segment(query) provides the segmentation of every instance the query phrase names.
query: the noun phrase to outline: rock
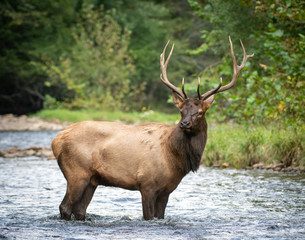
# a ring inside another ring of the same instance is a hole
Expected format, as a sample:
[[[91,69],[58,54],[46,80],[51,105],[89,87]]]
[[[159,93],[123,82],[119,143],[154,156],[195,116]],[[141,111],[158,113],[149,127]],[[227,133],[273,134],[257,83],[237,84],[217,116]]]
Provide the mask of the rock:
[[[36,151],[35,151],[31,149],[25,149],[24,151],[24,155],[27,156],[32,156],[36,155]],[[22,152],[22,151],[23,150],[19,151]]]
[[[229,166],[229,164],[227,163],[222,163],[221,166],[221,168],[228,168]]]
[[[282,163],[278,163],[274,165],[274,168],[284,168],[284,164]]]
[[[53,158],[55,158],[51,149],[49,148],[44,147],[40,149],[39,154],[36,155],[42,157],[47,157],[49,160]]]
[[[278,163],[274,165],[272,169],[275,171],[280,171],[284,168],[284,164],[282,163]]]
[[[15,147],[12,148],[3,150],[0,151],[0,156],[4,158],[8,158],[25,157],[30,156],[45,157],[49,159],[55,159],[53,155],[53,153],[51,149],[46,147],[31,147],[26,149],[22,149]]]
[[[265,167],[268,171],[269,170],[273,169],[274,165],[272,164],[270,164]]]
[[[4,115],[0,115],[0,130],[3,131],[30,131],[51,130],[61,130],[65,128],[71,124],[71,123],[66,122],[52,121],[46,121],[41,119],[37,117],[29,117],[25,115],[20,116],[18,117],[11,114],[8,114]]]
[[[0,234],[0,239],[9,239],[4,235]]]
[[[212,168],[220,168],[220,165],[216,164],[213,164]]]
[[[263,163],[258,163],[253,165],[253,169],[264,169],[265,167]]]
[[[281,171],[283,169],[279,167],[276,167],[272,169],[275,171]]]
[[[291,171],[296,172],[301,170],[301,168],[297,167],[290,167],[291,169]]]

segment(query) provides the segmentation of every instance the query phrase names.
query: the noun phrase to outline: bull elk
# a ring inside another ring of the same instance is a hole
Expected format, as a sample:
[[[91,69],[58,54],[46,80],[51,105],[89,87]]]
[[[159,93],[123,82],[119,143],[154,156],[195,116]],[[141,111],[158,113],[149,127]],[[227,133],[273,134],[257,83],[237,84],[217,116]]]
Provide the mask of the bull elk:
[[[211,107],[215,94],[230,89],[235,85],[238,75],[252,55],[247,55],[242,42],[243,58],[241,66],[237,65],[230,36],[229,38],[234,71],[232,81],[223,87],[221,80],[218,87],[201,95],[199,90],[200,82],[198,80],[197,98],[189,98],[184,90],[184,80],[182,84],[182,91],[171,83],[167,77],[167,67],[174,48],[174,44],[167,58],[165,60],[165,52],[169,43],[167,43],[160,57],[161,71],[161,80],[172,92],[174,104],[180,109],[181,118],[178,124],[171,126],[159,123],[151,123],[136,125],[126,125],[121,123],[111,122],[86,121],[75,123],[59,133],[52,142],[52,149],[61,170],[67,181],[67,191],[59,208],[62,219],[70,220],[72,213],[76,219],[81,220],[85,218],[86,210],[98,185],[119,187],[130,190],[139,190],[142,197],[142,207],[144,219],[149,220],[155,217],[163,219],[166,207],[170,193],[174,191],[184,176],[191,171],[195,171],[199,168],[200,162],[207,140],[207,124],[205,116],[205,112]]]

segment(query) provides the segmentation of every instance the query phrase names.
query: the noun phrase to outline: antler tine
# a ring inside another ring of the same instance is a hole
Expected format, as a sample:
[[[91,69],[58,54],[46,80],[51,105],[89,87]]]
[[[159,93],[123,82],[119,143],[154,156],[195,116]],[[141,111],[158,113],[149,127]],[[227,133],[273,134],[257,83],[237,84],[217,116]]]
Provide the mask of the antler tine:
[[[174,92],[178,94],[182,99],[186,99],[187,97],[183,89],[183,93],[179,88],[175,87],[172,83],[170,83],[167,77],[167,66],[168,64],[174,49],[174,44],[173,44],[170,52],[166,60],[165,59],[165,54],[169,41],[168,41],[164,48],[164,49],[161,55],[160,54],[160,59],[161,73],[160,78],[164,84],[168,87]],[[182,87],[184,88],[184,83]]]
[[[174,46],[176,45],[173,44],[169,54],[167,58],[165,64],[166,69],[168,64],[174,49]],[[168,43],[169,45],[169,42],[168,40],[166,47],[164,49],[163,54],[165,57],[165,53]]]
[[[182,80],[182,92],[184,96],[185,99],[189,98],[187,96],[187,95],[184,90],[184,77]]]
[[[221,87],[222,81],[222,79],[220,85],[215,89],[213,89],[209,91],[202,95],[202,99],[204,100],[211,96],[212,95],[229,89],[233,87],[235,84],[237,80],[238,76],[240,72],[245,66],[248,59],[254,56],[254,54],[248,55],[247,56],[246,51],[243,44],[241,40],[240,41],[243,52],[243,60],[241,65],[237,65],[236,60],[234,53],[233,46],[230,36],[229,35],[229,39],[231,51],[231,55],[233,63],[233,75],[232,79],[230,83],[226,85]]]
[[[200,77],[198,77],[198,81],[197,92],[199,100],[201,100],[200,87]]]
[[[241,68],[240,70],[244,67],[248,59],[254,56],[254,54],[248,55],[247,56],[246,51],[243,44],[241,40],[240,41],[242,47],[243,53],[244,54],[242,64],[239,66],[237,67]],[[233,52],[233,45],[231,48]],[[231,43],[231,38],[230,41]],[[234,56],[234,51],[233,54]],[[231,44],[232,46],[232,43]],[[231,53],[232,55],[232,52]]]

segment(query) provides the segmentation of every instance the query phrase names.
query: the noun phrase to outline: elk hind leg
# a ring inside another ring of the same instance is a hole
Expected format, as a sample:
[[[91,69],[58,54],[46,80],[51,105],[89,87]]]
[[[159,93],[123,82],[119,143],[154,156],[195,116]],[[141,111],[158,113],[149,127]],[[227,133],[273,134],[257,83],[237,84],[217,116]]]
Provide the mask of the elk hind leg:
[[[80,201],[83,194],[88,184],[89,180],[83,179],[76,179],[78,180],[71,181],[67,180],[67,190],[64,198],[62,202],[59,207],[60,211],[61,218],[66,220],[70,220],[73,210],[73,206],[79,201]]]
[[[89,183],[85,189],[81,198],[80,201],[76,202],[73,206],[73,210],[72,210],[74,215],[77,220],[84,220],[85,218],[87,208],[90,202],[97,187],[97,186],[90,183]]]

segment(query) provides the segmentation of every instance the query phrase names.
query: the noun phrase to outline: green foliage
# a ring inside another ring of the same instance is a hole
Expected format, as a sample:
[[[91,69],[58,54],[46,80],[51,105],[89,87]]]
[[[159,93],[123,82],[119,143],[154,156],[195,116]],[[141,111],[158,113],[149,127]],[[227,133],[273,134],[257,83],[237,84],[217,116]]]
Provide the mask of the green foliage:
[[[43,59],[46,59],[41,67],[51,79],[45,83],[49,86],[63,83],[67,86],[67,90],[72,93],[72,97],[65,99],[63,106],[70,109],[92,108],[107,109],[123,109],[128,110],[132,108],[132,103],[140,101],[141,93],[143,85],[131,85],[130,79],[134,71],[134,66],[128,50],[129,39],[129,35],[128,31],[122,32],[120,26],[115,22],[111,16],[104,11],[102,7],[95,11],[92,4],[83,4],[80,14],[80,18],[71,31],[74,41],[70,54],[63,54],[60,58],[57,64],[44,55]]]
[[[72,109],[82,109],[86,108],[138,110],[143,106],[160,106],[165,109],[169,91],[160,81],[159,56],[168,39],[175,44],[175,51],[168,68],[168,75],[171,82],[177,86],[181,84],[181,80],[184,76],[187,82],[186,91],[191,95],[196,93],[197,77],[201,78],[201,92],[206,91],[218,85],[220,75],[224,80],[224,84],[230,81],[232,74],[232,63],[227,37],[231,35],[239,64],[243,55],[237,39],[242,39],[249,54],[256,53],[243,70],[236,87],[217,96],[214,107],[209,110],[218,121],[227,121],[263,123],[278,122],[287,125],[304,125],[305,113],[302,106],[305,93],[304,26],[305,12],[304,1],[279,0],[273,1],[263,0],[259,1],[237,0],[228,1],[212,0],[165,1],[142,1],[110,0],[66,1],[10,0],[0,2],[0,54],[0,113],[10,112],[23,113],[44,108],[62,107]]]
[[[304,23],[305,16],[304,5],[301,1],[278,0],[274,2],[270,1],[212,1],[207,0],[202,1],[188,0],[197,15],[207,22],[206,27],[202,32],[203,44],[198,48],[190,52],[196,54],[202,53],[211,54],[215,57],[215,61],[199,75],[204,82],[208,79],[212,82],[210,88],[215,86],[220,76],[229,81],[232,74],[231,60],[229,54],[229,46],[224,36],[232,36],[236,56],[239,60],[242,52],[238,51],[239,45],[235,40],[242,39],[248,53],[255,53],[255,57],[249,60],[247,67],[243,69],[236,88],[224,93],[219,94],[216,103],[218,107],[217,111],[212,109],[218,121],[233,119],[238,122],[270,123],[276,121],[286,125],[304,125],[305,113],[302,106],[305,94],[305,68],[304,51],[305,41],[303,33],[305,32]]]
[[[63,49],[68,49],[71,42],[70,34],[65,34],[68,30],[74,15],[74,9],[76,1],[60,1],[13,0],[9,1],[1,1],[0,6],[0,47],[0,109],[1,113],[13,111],[16,113],[24,113],[28,111],[34,111],[41,108],[45,93],[44,83],[48,77],[33,63],[39,61],[41,55],[45,54],[54,56]]]
[[[134,60],[135,69],[135,73],[133,77],[133,81],[139,83],[145,83],[145,95],[146,93],[145,105],[156,105],[165,104],[169,94],[168,88],[163,85],[160,80],[160,72],[159,57],[166,43],[169,39],[176,45],[174,53],[168,68],[168,75],[171,81],[177,85],[181,84],[181,79],[193,73],[195,69],[195,65],[193,61],[186,52],[189,46],[189,42],[186,36],[182,37],[181,34],[186,35],[186,32],[192,29],[193,20],[189,15],[192,11],[184,1],[176,1],[175,5],[164,1],[161,5],[160,1],[126,1],[122,0],[114,1],[102,1],[106,9],[110,9],[112,17],[120,24],[123,29],[127,29],[131,32],[130,39],[129,49]]]
[[[45,97],[43,104],[44,109],[57,109],[62,107],[62,106],[61,102],[58,101],[53,97],[47,94]]]
[[[193,19],[191,10],[186,2],[181,0],[173,4],[169,1],[127,1],[123,0],[113,1],[106,0],[72,1],[61,0],[56,1],[19,0],[1,1],[1,24],[0,75],[1,79],[0,96],[0,113],[6,112],[23,113],[29,111],[35,111],[43,107],[54,107],[53,100],[61,103],[62,107],[71,109],[88,108],[121,109],[128,110],[135,109],[139,110],[143,102],[147,105],[167,106],[166,101],[169,90],[160,82],[159,56],[167,40],[171,39],[176,45],[175,55],[179,58],[173,57],[169,69],[169,76],[175,84],[179,84],[181,78],[194,72],[195,66],[192,61],[186,53],[188,46],[188,37],[191,33]]]

